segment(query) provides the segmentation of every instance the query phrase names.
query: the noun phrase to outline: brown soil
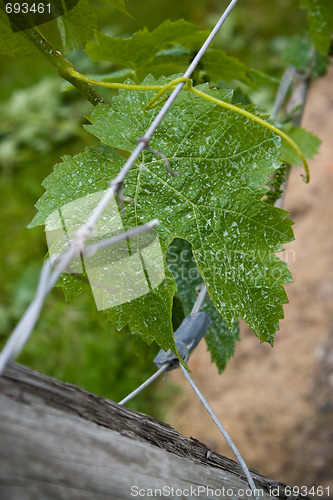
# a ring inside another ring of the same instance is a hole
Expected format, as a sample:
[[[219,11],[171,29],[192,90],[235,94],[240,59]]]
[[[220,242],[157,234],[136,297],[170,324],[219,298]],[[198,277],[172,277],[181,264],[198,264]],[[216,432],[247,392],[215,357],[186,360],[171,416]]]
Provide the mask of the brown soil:
[[[285,246],[294,282],[286,287],[290,302],[285,308],[285,315],[273,349],[268,345],[262,344],[246,326],[242,324],[242,339],[237,347],[236,354],[223,375],[219,376],[203,341],[192,356],[190,362],[193,377],[239,448],[249,466],[274,479],[298,486],[330,486],[333,496],[333,230],[333,66],[329,75],[312,83],[302,126],[318,135],[323,141],[319,156],[310,164],[312,180],[307,186],[300,179],[300,169],[294,168],[291,174],[284,206],[290,213],[294,221],[295,241]],[[167,416],[167,421],[183,434],[196,437],[217,451],[233,458],[232,453],[186,382],[179,371],[168,374],[168,380],[182,385],[183,390]]]

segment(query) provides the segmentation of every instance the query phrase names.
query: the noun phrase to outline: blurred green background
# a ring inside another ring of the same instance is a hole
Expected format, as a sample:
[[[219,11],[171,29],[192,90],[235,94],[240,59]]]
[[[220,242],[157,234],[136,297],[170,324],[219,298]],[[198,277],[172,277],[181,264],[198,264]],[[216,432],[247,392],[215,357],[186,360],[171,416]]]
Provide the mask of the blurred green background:
[[[0,253],[0,343],[3,344],[34,295],[41,264],[47,251],[44,228],[26,229],[35,212],[34,205],[43,192],[41,183],[64,154],[77,154],[85,145],[94,143],[94,138],[84,131],[81,124],[92,106],[75,92],[62,92],[61,82],[54,69],[42,55],[36,54],[32,56],[0,57],[0,107],[2,119],[0,125],[0,232],[1,236]],[[78,385],[87,390],[118,401],[155,371],[152,361],[158,349],[155,345],[149,347],[126,331],[119,333],[97,311],[89,297],[81,296],[69,305],[65,301],[62,291],[57,287],[48,297],[40,321],[18,361],[44,373]],[[292,36],[306,31],[305,13],[299,8],[298,0],[268,2],[264,0],[240,0],[215,42],[215,46],[240,59],[245,64],[279,78],[285,67],[283,54]],[[127,6],[134,20],[113,9],[106,3],[96,3],[100,25],[109,35],[128,36],[146,25],[151,30],[166,19],[174,20],[183,18],[196,24],[203,29],[211,28],[227,5],[226,1],[180,0],[129,0]],[[151,387],[134,400],[132,408],[163,418],[164,403],[175,393],[176,388],[164,388],[161,382],[158,391]],[[81,50],[66,55],[82,73],[108,72],[112,65],[92,63]],[[263,87],[252,95],[252,99],[270,104],[273,90]],[[54,21],[45,26],[45,31],[59,49],[60,43]]]

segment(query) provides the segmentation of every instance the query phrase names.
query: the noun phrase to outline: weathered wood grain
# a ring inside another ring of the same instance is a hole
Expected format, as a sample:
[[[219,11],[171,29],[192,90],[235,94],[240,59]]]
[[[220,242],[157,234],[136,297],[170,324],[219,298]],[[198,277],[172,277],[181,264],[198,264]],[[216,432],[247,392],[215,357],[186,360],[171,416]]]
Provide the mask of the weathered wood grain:
[[[252,497],[244,494],[248,487],[242,471],[236,463],[211,451],[203,443],[185,438],[168,425],[151,417],[135,412],[73,386],[47,377],[16,364],[11,364],[0,381],[0,500],[78,499],[83,500],[150,498],[197,498],[196,493],[201,490],[200,499],[225,498],[239,499]],[[278,498],[285,499],[284,485],[270,480],[255,472],[254,479],[262,499],[272,498],[269,493],[274,488],[279,490]]]

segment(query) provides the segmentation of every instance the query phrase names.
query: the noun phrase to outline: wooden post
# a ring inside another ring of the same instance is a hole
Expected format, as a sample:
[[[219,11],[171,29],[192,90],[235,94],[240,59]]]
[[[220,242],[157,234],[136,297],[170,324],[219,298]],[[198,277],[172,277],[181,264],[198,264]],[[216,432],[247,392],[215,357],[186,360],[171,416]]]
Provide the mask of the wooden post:
[[[40,500],[44,499],[87,500],[147,498],[192,498],[209,499],[222,498],[236,500],[252,497],[243,473],[238,464],[212,451],[205,445],[194,439],[188,439],[176,432],[171,426],[146,415],[134,412],[113,402],[86,392],[76,387],[50,378],[17,364],[11,364],[0,379],[0,500]],[[263,499],[277,498],[286,499],[285,486],[252,471],[259,497]],[[288,496],[294,499],[306,497]]]

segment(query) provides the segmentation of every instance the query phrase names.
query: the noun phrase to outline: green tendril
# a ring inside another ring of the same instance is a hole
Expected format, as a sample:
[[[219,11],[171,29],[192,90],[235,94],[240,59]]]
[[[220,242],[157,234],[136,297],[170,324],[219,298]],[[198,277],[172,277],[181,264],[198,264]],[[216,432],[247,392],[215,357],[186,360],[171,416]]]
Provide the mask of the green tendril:
[[[191,79],[185,77],[181,77],[172,81],[167,84],[149,101],[145,107],[146,110],[148,110],[159,105],[167,99],[167,97],[163,97],[165,98],[159,100],[160,97],[164,95],[167,91],[172,89],[180,83],[184,83],[187,84],[183,86],[183,90],[191,90],[192,88],[192,83]]]
[[[161,90],[166,86],[160,85],[145,85],[129,84],[114,82],[104,82],[97,80],[91,78],[81,74],[71,67],[67,72],[73,77],[77,79],[93,85],[95,85],[112,89],[116,89],[139,90]]]
[[[69,68],[68,73],[73,77],[87,83],[113,89],[142,90],[158,90],[157,94],[149,101],[145,107],[146,111],[163,103],[167,98],[164,94],[179,84],[184,82],[183,90],[189,91],[212,103],[246,117],[251,120],[254,121],[270,130],[281,137],[284,140],[294,149],[299,156],[303,164],[305,172],[302,176],[305,183],[310,182],[310,175],[308,163],[302,152],[295,142],[283,131],[258,116],[251,113],[245,109],[226,102],[209,95],[193,87],[191,79],[185,77],[181,77],[174,80],[165,85],[145,85],[105,82],[98,81],[83,75],[78,72],[73,68]]]
[[[297,153],[302,161],[305,171],[305,175],[302,176],[305,183],[308,183],[310,179],[310,174],[308,165],[306,160],[303,154],[300,149],[294,141],[285,133],[273,125],[256,115],[254,115],[245,109],[241,108],[208,95],[201,91],[193,87],[188,90],[197,95],[226,109],[233,111],[246,117],[269,129],[290,144],[290,145]]]

